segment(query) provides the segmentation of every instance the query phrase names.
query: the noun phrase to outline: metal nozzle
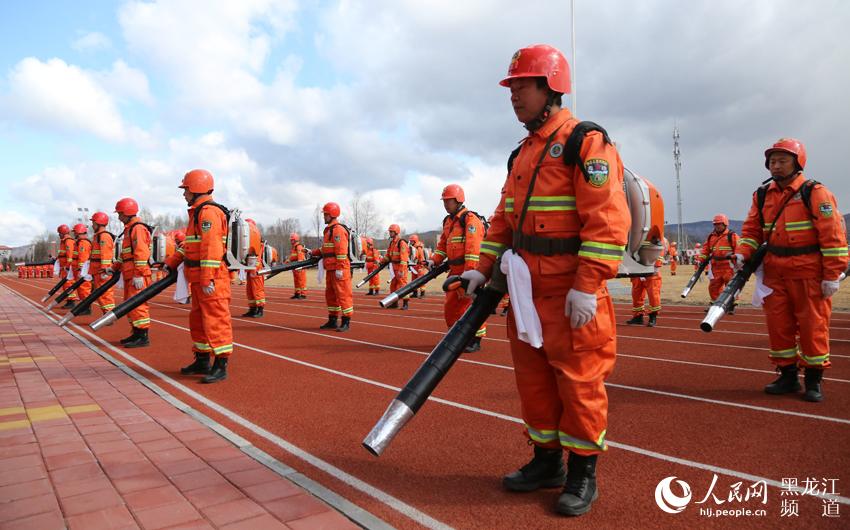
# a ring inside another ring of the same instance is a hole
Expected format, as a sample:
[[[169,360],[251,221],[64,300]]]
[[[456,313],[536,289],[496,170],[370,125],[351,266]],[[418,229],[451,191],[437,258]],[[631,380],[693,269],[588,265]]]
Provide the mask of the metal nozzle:
[[[721,306],[711,305],[706,316],[700,324],[700,328],[705,332],[711,332],[717,323],[726,313],[726,312]]]
[[[259,270],[257,272],[258,275],[264,276],[270,273],[271,272],[271,268],[270,267],[266,267]]]
[[[51,298],[52,295],[48,294],[41,298],[41,303],[43,303],[47,302],[47,300]]]
[[[692,288],[693,287],[685,287],[682,292],[681,295],[682,298],[686,298],[689,293],[691,292]]]
[[[359,288],[366,283],[366,280],[362,280],[356,284],[356,288]]]
[[[59,304],[54,299],[54,301],[52,301],[45,307],[45,311],[49,311],[51,310]]]
[[[394,399],[389,406],[381,418],[363,441],[362,444],[369,452],[375,456],[380,456],[395,436],[414,414],[413,410],[408,407],[404,402]]]
[[[71,312],[67,314],[61,319],[57,322],[57,325],[61,327],[65,325],[73,319],[76,315],[75,315]]]
[[[103,327],[108,325],[112,325],[117,319],[116,315],[111,311],[110,311],[90,324],[91,330],[96,331]]]
[[[398,302],[399,300],[399,296],[393,292],[380,301],[379,303],[382,308],[386,308]]]

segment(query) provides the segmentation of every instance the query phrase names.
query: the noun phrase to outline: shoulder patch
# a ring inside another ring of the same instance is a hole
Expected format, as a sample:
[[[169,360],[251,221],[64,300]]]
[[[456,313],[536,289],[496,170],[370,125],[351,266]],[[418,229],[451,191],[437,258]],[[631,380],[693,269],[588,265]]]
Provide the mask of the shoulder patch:
[[[609,176],[609,165],[607,160],[595,158],[593,159],[588,159],[584,164],[588,178],[588,182],[595,187],[600,187],[607,183]]]
[[[340,237],[339,235],[335,235],[334,237],[334,241],[338,242],[340,241]]]
[[[550,147],[549,152],[550,157],[555,158],[556,158],[560,157],[563,153],[563,145],[559,143],[555,143]]]
[[[468,227],[468,231],[471,233],[475,233],[476,229],[474,225],[472,224],[471,223]]]
[[[211,221],[209,221],[205,220],[201,222],[201,231],[203,232],[207,232],[211,229],[212,225]]]
[[[827,218],[831,217],[833,213],[833,205],[829,202],[824,202],[819,205],[818,209],[823,218]]]

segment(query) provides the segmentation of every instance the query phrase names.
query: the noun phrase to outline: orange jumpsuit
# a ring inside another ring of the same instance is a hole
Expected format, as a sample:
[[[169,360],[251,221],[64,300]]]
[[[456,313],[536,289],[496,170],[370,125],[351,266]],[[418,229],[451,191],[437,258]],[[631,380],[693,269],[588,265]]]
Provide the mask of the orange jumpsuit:
[[[676,276],[678,257],[678,252],[676,246],[671,246],[669,251],[670,259],[670,272],[672,276]]]
[[[227,264],[223,259],[228,229],[226,215],[216,206],[207,206],[202,208],[198,216],[198,224],[195,223],[195,209],[212,200],[212,196],[204,195],[197,198],[188,211],[189,220],[183,245],[175,254],[166,259],[167,266],[174,271],[182,261],[190,289],[191,303],[189,321],[193,352],[200,355],[212,355],[223,358],[228,358],[233,350],[232,324],[230,310],[231,290],[230,277]],[[212,294],[206,294],[201,288],[214,284],[215,289]]]
[[[83,265],[91,259],[92,253],[92,242],[84,235],[77,240],[74,252],[74,262],[73,264],[75,281],[80,278]],[[92,280],[86,280],[77,288],[76,292],[80,299],[84,299],[91,293],[92,287]],[[91,275],[90,269],[87,275]],[[91,269],[91,263],[88,268]]]
[[[479,271],[489,277],[498,255],[513,246],[515,232],[521,230],[515,250],[525,261],[530,271],[533,301],[542,324],[543,346],[537,349],[518,339],[512,312],[508,314],[508,333],[527,436],[538,446],[548,448],[562,447],[581,455],[591,455],[606,450],[607,416],[608,401],[604,381],[614,368],[616,350],[616,333],[614,307],[605,281],[615,276],[627,242],[630,216],[623,188],[623,166],[615,147],[607,143],[600,132],[588,132],[579,151],[588,175],[587,179],[578,165],[568,167],[561,156],[568,137],[577,122],[567,109],[562,109],[524,140],[505,183],[487,235],[481,244]],[[566,295],[571,288],[597,295],[597,309],[594,318],[584,326],[573,330],[565,313]],[[528,247],[539,248],[528,236],[562,240],[566,248],[560,253],[530,251]],[[523,226],[517,227],[536,167],[538,172]]]
[[[411,272],[411,281],[416,279],[428,272],[428,269],[424,251],[424,246],[421,242],[417,242],[413,247],[413,250],[411,258],[413,269]],[[424,293],[425,291],[424,287],[417,290]]]
[[[124,297],[125,301],[138,292],[133,285],[132,278],[141,276],[144,280],[144,289],[152,283],[151,272],[149,265],[151,250],[151,233],[141,222],[139,216],[133,216],[124,226],[121,252],[119,258],[112,266],[113,270],[121,270],[124,284]],[[148,303],[143,303],[128,313],[128,319],[132,327],[142,329],[150,328],[150,316]]]
[[[297,295],[306,295],[307,273],[306,269],[293,270],[294,293]],[[297,242],[291,247],[291,252],[286,262],[292,262],[307,260],[307,252],[303,244]]]
[[[249,307],[264,307],[266,302],[264,285],[265,277],[256,273],[264,267],[262,252],[262,245],[256,253],[258,260],[257,265],[255,269],[246,271],[246,294],[249,303]],[[253,232],[251,239],[260,241],[261,237],[259,233],[259,229],[253,224],[249,224],[251,232]]]
[[[74,259],[74,253],[76,242],[69,234],[61,237],[58,254],[58,258],[60,262],[60,275],[67,276],[67,269],[73,265]],[[63,290],[67,289],[74,283],[71,280],[67,280],[63,285]],[[67,298],[67,300],[78,300],[76,292],[72,292]]]
[[[712,278],[709,283],[709,292],[712,303],[719,296],[732,277],[734,273],[732,262],[735,247],[738,245],[738,235],[731,232],[731,246],[729,232],[728,227],[722,234],[710,233],[705,243],[701,248],[701,252],[698,258],[698,264],[707,259],[709,252],[711,255],[711,263],[710,263]]]
[[[848,250],[845,224],[833,194],[824,185],[816,184],[811,193],[811,209],[807,209],[798,192],[806,179],[801,173],[784,190],[772,181],[766,194],[763,212],[764,223],[761,222],[755,195],[742,229],[742,236],[736,251],[748,259],[765,239],[769,227],[786,197],[793,196],[782,211],[770,236],[768,252],[763,261],[765,286],[774,290],[764,301],[770,347],[769,356],[773,365],[784,366],[795,364],[824,370],[830,366],[829,327],[831,312],[831,298],[822,298],[821,280],[837,280],[848,264]]]
[[[372,244],[367,244],[365,258],[367,274],[372,272],[379,267],[382,257],[379,250]],[[374,289],[375,293],[380,292],[380,273],[371,278],[368,285],[370,289]]]
[[[106,281],[101,279],[100,274],[102,269],[110,269],[112,266],[114,251],[114,243],[112,235],[103,228],[93,236],[90,269],[90,273],[93,279],[93,284],[96,289]],[[114,288],[110,288],[96,301],[104,314],[115,308],[114,297]]]
[[[661,289],[662,279],[660,271],[664,261],[659,257],[654,264],[656,273],[652,276],[641,278],[635,277],[631,278],[633,307],[632,310],[634,316],[645,315],[652,313],[658,313],[661,309]],[[649,306],[644,305],[647,294],[649,299]]]
[[[408,283],[409,245],[397,235],[389,244],[385,255],[381,262],[390,262],[392,267],[393,275],[390,284],[390,292],[394,292]]]
[[[352,317],[354,312],[351,273],[348,253],[349,249],[348,232],[334,219],[324,228],[322,248],[311,251],[311,256],[321,256],[323,260],[323,266],[326,272],[326,284],[325,295],[329,317],[338,317],[341,313],[342,317]],[[336,270],[342,270],[342,279],[336,279]]]
[[[444,219],[442,232],[433,256],[434,265],[440,265],[446,259],[450,266],[448,275],[459,275],[466,271],[478,268],[481,243],[484,236],[484,227],[477,215],[468,212],[467,207],[462,207],[456,214],[448,216]],[[459,319],[471,304],[471,298],[467,297],[462,289],[453,289],[445,293],[444,310],[444,316],[446,323],[449,328]],[[482,326],[476,333],[476,337],[482,337],[486,335],[486,324]],[[461,219],[465,213],[466,227],[462,226]]]

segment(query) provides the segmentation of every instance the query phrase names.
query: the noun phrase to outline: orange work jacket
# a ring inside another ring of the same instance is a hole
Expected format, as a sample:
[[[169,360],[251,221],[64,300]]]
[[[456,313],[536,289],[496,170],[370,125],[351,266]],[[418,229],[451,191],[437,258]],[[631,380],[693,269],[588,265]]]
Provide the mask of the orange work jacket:
[[[321,249],[316,249],[311,252],[311,256],[321,256],[323,260],[323,268],[326,270],[344,270],[350,267],[348,256],[348,232],[339,223],[335,218],[325,228],[323,234],[323,241]]]
[[[702,247],[698,259],[700,263],[704,261],[708,258],[709,252],[711,255],[711,266],[713,271],[723,271],[732,269],[732,258],[739,241],[738,235],[730,232],[728,228],[718,235],[714,231],[709,234],[705,243]]]
[[[73,255],[76,242],[70,235],[64,235],[61,240],[59,246],[58,257],[61,267],[64,269],[71,265],[74,259]]]
[[[82,268],[83,264],[91,259],[92,251],[92,242],[86,237],[82,237],[77,240],[73,254],[74,258],[72,267],[77,271],[78,271]]]
[[[806,209],[799,192],[806,178],[801,171],[788,186],[782,188],[775,182],[771,182],[767,190],[763,211],[764,225],[760,220],[756,193],[742,229],[742,236],[736,249],[747,260],[764,241],[770,227],[781,205],[787,197],[792,196],[778,218],[769,239],[768,253],[763,261],[765,278],[813,279],[837,280],[848,264],[848,251],[845,222],[833,194],[823,184],[815,184],[811,191],[810,209]]]
[[[380,262],[381,258],[380,251],[375,247],[371,244],[367,244],[365,252],[365,261],[368,263],[376,262]]]
[[[292,246],[290,255],[286,262],[304,261],[302,260],[306,259],[307,254],[304,245],[299,242]]]
[[[112,236],[104,229],[102,229],[94,234],[91,253],[92,257],[90,267],[91,274],[99,273],[102,269],[111,268],[113,260],[114,250],[114,242]]]
[[[409,248],[409,244],[404,240],[398,236],[392,240],[391,239],[387,249],[386,254],[383,258],[384,262],[390,262],[406,268],[409,263],[410,255]]]
[[[187,281],[191,283],[198,283],[203,286],[208,286],[211,281],[229,281],[230,277],[227,265],[224,259],[227,235],[227,218],[223,211],[216,206],[202,206],[214,199],[208,195],[203,195],[195,200],[193,204],[188,210],[188,225],[186,229],[186,237],[182,247],[165,261],[169,268],[175,269],[180,263],[184,263]],[[195,223],[195,212],[196,208],[201,208],[198,218],[198,224]]]
[[[478,268],[481,243],[484,237],[484,226],[478,216],[468,211],[466,207],[462,207],[458,212],[445,218],[443,222],[443,229],[433,257],[435,265],[441,264],[444,260],[448,260],[450,265],[450,275],[456,275],[468,270],[472,270]],[[462,222],[465,214],[465,226]]]
[[[113,263],[113,269],[121,271],[125,280],[138,276],[146,277],[151,275],[149,264],[151,253],[151,235],[147,227],[143,225],[139,217],[134,215],[124,226],[122,245],[120,255],[117,261]]]
[[[615,276],[625,250],[631,219],[623,188],[623,165],[616,148],[605,141],[600,131],[588,132],[578,152],[588,173],[587,179],[578,165],[566,165],[562,157],[567,138],[578,122],[566,108],[550,117],[544,125],[524,139],[503,187],[500,201],[493,215],[488,233],[481,245],[479,270],[488,277],[496,260],[505,250],[512,247],[515,233],[536,237],[569,240],[578,251],[551,255],[527,250],[521,245],[515,251],[524,259],[530,270],[533,291],[536,296],[565,294],[571,287],[587,293],[594,293],[604,285],[604,281]],[[523,226],[518,226],[532,177],[539,160],[541,163]]]

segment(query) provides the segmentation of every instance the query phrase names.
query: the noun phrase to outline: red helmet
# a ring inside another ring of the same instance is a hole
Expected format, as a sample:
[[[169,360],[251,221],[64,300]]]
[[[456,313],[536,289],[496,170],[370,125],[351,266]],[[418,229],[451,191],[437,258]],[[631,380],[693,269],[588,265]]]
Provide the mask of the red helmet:
[[[90,219],[92,221],[100,225],[104,226],[108,225],[109,221],[108,215],[104,212],[95,212]]]
[[[545,77],[549,88],[553,91],[561,93],[571,93],[571,87],[569,66],[565,57],[558,49],[548,45],[539,44],[526,47],[519,50],[514,54],[508,69],[508,76],[499,83],[503,86],[509,86],[511,79],[527,77]]]
[[[177,229],[172,232],[173,237],[175,241],[175,242],[180,243],[184,242],[186,237],[185,232],[182,230]]]
[[[409,241],[415,243],[419,241],[419,238],[417,234],[414,234],[410,236]]]
[[[134,199],[130,198],[122,198],[116,203],[115,210],[117,213],[129,216],[133,216],[138,214],[139,208],[137,203]]]
[[[70,229],[68,225],[62,224],[57,227],[57,231],[59,235],[65,235],[70,233]]]
[[[442,200],[450,199],[454,199],[461,203],[465,202],[465,196],[464,191],[460,185],[454,184],[449,184],[443,189],[441,197]]]
[[[695,243],[694,247],[696,248],[700,248],[702,246],[701,243]]]
[[[333,202],[329,202],[324,205],[322,209],[322,212],[329,215],[334,218],[338,217],[340,214],[340,207],[337,203]]]
[[[87,226],[81,223],[77,223],[73,228],[73,232],[76,234],[80,234],[80,235],[88,233],[87,232]]]
[[[791,154],[795,157],[800,170],[804,169],[806,164],[807,158],[805,147],[800,141],[793,138],[781,138],[765,151],[765,167],[769,168],[769,158],[771,153],[778,152],[783,152]]]
[[[300,237],[298,233],[292,232],[290,235],[290,241],[300,241]]]
[[[728,217],[724,214],[719,214],[715,215],[712,222],[715,224],[721,223],[727,226],[729,225],[729,222]]]
[[[194,169],[185,174],[179,187],[185,189],[193,193],[210,193],[214,188],[214,180],[212,175],[209,171],[202,169]]]
[[[245,221],[250,224],[256,226],[256,222],[251,218],[246,218]]]
[[[366,239],[366,243],[372,245],[374,244],[374,242],[373,238],[369,237],[367,238]]]
[[[402,233],[398,224],[393,223],[393,224],[390,225],[388,229],[389,232],[394,232],[397,234]]]

